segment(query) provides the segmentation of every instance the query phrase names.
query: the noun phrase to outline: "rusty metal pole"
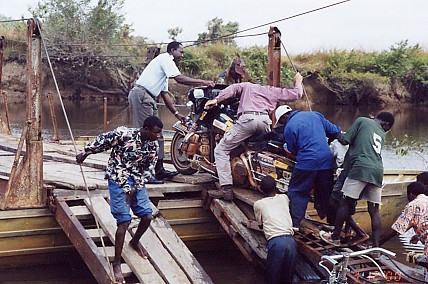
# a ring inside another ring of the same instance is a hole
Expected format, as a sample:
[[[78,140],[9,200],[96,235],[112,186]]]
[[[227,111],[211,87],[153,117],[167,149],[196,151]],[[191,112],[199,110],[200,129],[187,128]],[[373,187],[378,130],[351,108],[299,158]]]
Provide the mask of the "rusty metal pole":
[[[41,50],[41,32],[39,29],[41,24],[36,18],[27,20],[27,101],[26,105],[27,123],[28,131],[23,132],[21,139],[25,136],[26,148],[25,154],[16,169],[12,169],[16,174],[9,180],[4,198],[0,202],[0,209],[11,208],[30,208],[45,207],[47,198],[46,190],[43,186],[43,149],[41,111],[41,65],[42,61]]]
[[[54,132],[52,138],[51,136],[51,141],[58,142],[60,141],[60,139],[57,122],[54,106],[52,96],[50,92],[48,92],[48,96],[50,108],[52,123]]]
[[[0,36],[0,91],[1,93],[2,80],[2,76],[3,60],[3,54],[4,54],[3,50],[5,45],[4,36]]]
[[[11,129],[10,124],[8,106],[6,93],[5,95],[2,91],[2,75],[3,61],[4,49],[6,45],[5,39],[4,36],[0,36],[0,93],[4,94],[3,95],[4,103],[5,107],[6,117],[7,135],[11,135]]]
[[[278,28],[274,27],[270,27],[268,35],[269,39],[268,44],[268,85],[279,87],[280,85],[280,78],[281,56],[281,33]]]
[[[4,92],[3,95],[3,97],[5,109],[6,120],[7,128],[7,134],[10,135],[12,134],[11,129],[10,122],[10,118],[8,106],[8,101],[7,96]]]
[[[107,132],[107,99],[108,98],[104,97],[104,132]]]
[[[0,90],[1,92],[2,76],[3,60],[3,54],[4,54],[3,50],[5,45],[5,40],[4,36],[0,36]]]

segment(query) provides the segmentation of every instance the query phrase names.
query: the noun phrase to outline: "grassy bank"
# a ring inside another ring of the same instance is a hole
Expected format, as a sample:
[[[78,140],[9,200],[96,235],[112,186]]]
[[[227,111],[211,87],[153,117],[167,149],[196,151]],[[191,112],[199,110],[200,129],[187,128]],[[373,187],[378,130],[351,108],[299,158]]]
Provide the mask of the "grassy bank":
[[[293,63],[305,77],[305,83],[309,97],[315,103],[330,103],[348,105],[375,105],[408,103],[422,105],[428,105],[428,52],[417,45],[413,46],[403,41],[382,52],[370,52],[355,50],[330,50],[292,56]],[[70,93],[79,93],[82,88],[82,97],[95,90],[102,94],[126,96],[135,80],[145,66],[144,62],[148,45],[146,39],[128,37],[125,45],[95,45],[90,43],[75,46],[66,44],[56,45],[50,44],[48,37],[46,41],[57,76],[62,85],[70,88]],[[267,83],[267,48],[259,46],[240,48],[232,43],[211,43],[203,45],[186,47],[185,58],[180,62],[180,69],[183,73],[192,77],[214,80],[229,67],[234,57],[238,54],[245,62],[249,73],[255,82]],[[5,62],[18,60],[24,63],[26,51],[26,25],[23,21],[0,25],[0,36],[7,38],[4,53]],[[294,71],[284,53],[281,68],[281,85],[290,87],[293,83]],[[185,91],[182,87],[171,90],[178,96],[182,96]],[[161,52],[166,48],[162,45]]]
[[[321,97],[326,97],[329,103],[358,105],[362,104],[405,103],[423,104],[428,102],[428,52],[417,45],[409,46],[406,40],[393,46],[388,50],[380,52],[375,52],[335,50],[296,55],[292,59],[295,66],[307,78],[306,82],[311,85],[313,91],[323,93]],[[248,71],[256,82],[267,83],[267,52],[265,47],[238,48],[230,45],[213,44],[208,46],[187,48],[184,60],[180,64],[183,71],[192,76],[208,79],[214,79],[227,68],[235,55],[239,54],[246,63]],[[294,73],[287,58],[284,55],[281,70],[281,81],[285,87],[291,84]]]

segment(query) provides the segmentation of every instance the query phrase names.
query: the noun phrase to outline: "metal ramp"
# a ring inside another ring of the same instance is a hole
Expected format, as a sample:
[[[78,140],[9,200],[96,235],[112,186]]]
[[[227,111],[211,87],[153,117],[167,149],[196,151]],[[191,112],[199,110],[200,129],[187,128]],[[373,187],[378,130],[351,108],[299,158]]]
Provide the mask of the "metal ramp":
[[[128,283],[212,283],[210,278],[184,244],[160,214],[156,207],[152,206],[154,213],[152,223],[140,241],[149,256],[148,260],[142,259],[128,244],[137,226],[138,219],[132,221],[126,236],[122,254],[122,271]],[[103,238],[106,247],[105,250],[110,262],[114,257],[114,243],[116,228],[116,222],[110,212],[110,207],[106,200],[103,196],[97,195],[90,198],[68,197],[57,197],[55,204],[56,208],[55,217],[94,276],[99,283],[113,283],[112,275],[109,263],[104,255],[104,250],[99,239]],[[94,218],[98,219],[100,230],[96,229]],[[92,207],[88,204],[92,201]]]
[[[248,260],[262,265],[263,266],[267,256],[266,245],[266,241],[262,233],[245,227],[241,222],[250,219],[254,219],[254,213],[253,208],[254,202],[262,198],[261,194],[255,191],[239,188],[234,188],[234,193],[235,197],[234,202],[227,202],[215,199],[207,198],[205,203],[210,209],[233,241]],[[327,279],[328,275],[326,271],[320,267],[318,263],[323,255],[332,255],[364,249],[365,247],[360,246],[348,247],[337,247],[326,244],[318,237],[320,229],[325,229],[325,224],[316,221],[304,220],[299,232],[295,233],[294,238],[298,246],[299,254],[297,266],[294,281],[306,282],[317,281]],[[386,281],[400,283],[425,283],[422,274],[415,269],[395,261],[389,258],[382,256],[377,262],[387,277]],[[349,283],[379,283],[379,281],[385,281],[379,272],[377,266],[367,258],[350,259],[348,278]]]

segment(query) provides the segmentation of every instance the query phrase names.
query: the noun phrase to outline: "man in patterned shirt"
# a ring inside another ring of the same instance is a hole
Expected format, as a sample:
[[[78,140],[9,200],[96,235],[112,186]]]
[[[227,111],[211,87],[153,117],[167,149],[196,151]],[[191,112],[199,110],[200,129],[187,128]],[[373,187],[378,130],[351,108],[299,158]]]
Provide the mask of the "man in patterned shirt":
[[[151,176],[151,172],[156,164],[159,146],[157,141],[163,128],[163,124],[159,118],[155,116],[150,116],[144,122],[143,127],[139,128],[133,128],[119,127],[113,131],[101,134],[91,143],[84,147],[84,151],[76,155],[76,161],[80,164],[86,159],[88,155],[102,152],[111,149],[111,154],[109,159],[105,177],[108,181],[108,185],[110,196],[110,204],[111,212],[117,223],[117,229],[115,239],[115,255],[113,265],[113,269],[116,282],[121,283],[125,281],[121,271],[120,262],[126,232],[131,221],[130,208],[133,212],[140,220],[137,231],[129,243],[131,247],[137,251],[142,258],[148,258],[139,242],[139,241],[149,226],[152,218],[152,210],[150,206],[150,201],[146,189],[145,184]]]
[[[411,182],[407,188],[407,195],[409,202],[393,225],[391,227],[385,234],[384,242],[397,234],[403,234],[411,228],[415,230],[415,235],[410,240],[411,243],[415,244],[420,240],[424,245],[424,255],[428,257],[428,198],[426,190],[423,183],[419,182]]]

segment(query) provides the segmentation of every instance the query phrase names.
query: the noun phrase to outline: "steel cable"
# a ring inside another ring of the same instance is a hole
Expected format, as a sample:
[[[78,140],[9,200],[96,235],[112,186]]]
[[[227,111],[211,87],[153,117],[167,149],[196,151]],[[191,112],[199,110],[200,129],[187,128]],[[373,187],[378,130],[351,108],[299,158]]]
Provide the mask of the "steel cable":
[[[280,41],[282,46],[285,52],[292,67],[296,74],[298,71],[293,63],[289,54],[285,46],[281,39]],[[312,111],[312,110],[309,99],[304,86],[303,82],[302,80],[302,85],[303,93],[306,98],[306,99],[308,106],[309,110]]]
[[[59,88],[53,68],[51,62],[45,43],[43,37],[42,31],[40,27],[38,19],[33,18],[37,25],[46,55],[49,66],[54,82],[60,102],[71,138],[74,149],[76,155],[78,153],[74,137],[68,118],[67,114],[61,95]],[[112,266],[110,263],[105,245],[98,220],[94,214],[94,218],[103,249],[104,256],[109,266],[110,272],[113,280],[114,278],[114,274]],[[86,190],[89,200],[91,211],[94,212],[92,200],[83,169],[82,164],[79,164],[80,169]]]

